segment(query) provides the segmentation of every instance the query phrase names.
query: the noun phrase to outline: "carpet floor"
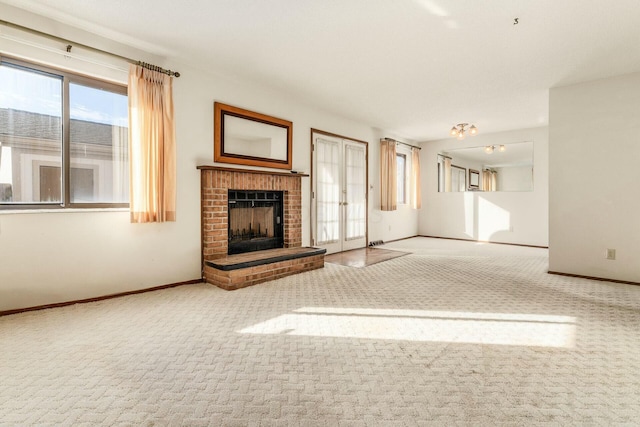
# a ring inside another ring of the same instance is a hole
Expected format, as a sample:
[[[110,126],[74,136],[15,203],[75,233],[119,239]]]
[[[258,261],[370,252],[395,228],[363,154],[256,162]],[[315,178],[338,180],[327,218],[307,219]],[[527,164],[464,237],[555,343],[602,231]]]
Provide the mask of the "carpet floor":
[[[381,246],[410,254],[359,269],[327,263],[325,268],[230,292],[205,284],[189,285],[109,300],[0,317],[0,426],[62,425],[87,426],[346,426],[539,425],[637,425],[640,415],[640,287],[546,274],[549,253],[544,249],[422,238],[414,238]]]

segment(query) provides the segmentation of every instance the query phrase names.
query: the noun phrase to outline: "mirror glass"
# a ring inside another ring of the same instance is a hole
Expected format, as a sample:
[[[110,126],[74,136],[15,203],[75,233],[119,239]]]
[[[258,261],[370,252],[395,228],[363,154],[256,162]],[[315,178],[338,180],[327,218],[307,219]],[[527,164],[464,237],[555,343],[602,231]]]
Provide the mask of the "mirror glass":
[[[246,156],[259,157],[287,162],[287,128],[273,126],[259,122],[229,115],[225,115],[223,128],[224,148],[227,153],[232,153],[239,156]]]
[[[482,191],[486,192],[503,191],[533,191],[533,141],[491,145],[477,147],[453,149],[438,154],[438,191],[443,192]]]

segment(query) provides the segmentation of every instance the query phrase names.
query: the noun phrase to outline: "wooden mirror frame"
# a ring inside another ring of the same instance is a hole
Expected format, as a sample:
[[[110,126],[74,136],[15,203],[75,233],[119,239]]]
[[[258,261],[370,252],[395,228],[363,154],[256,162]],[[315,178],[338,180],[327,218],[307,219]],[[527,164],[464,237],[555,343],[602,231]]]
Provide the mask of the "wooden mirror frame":
[[[263,114],[224,104],[219,102],[214,102],[214,161],[217,162],[253,166],[265,167],[292,170],[292,122]],[[253,156],[236,152],[234,153],[228,145],[225,145],[225,116],[234,117],[260,123],[266,126],[272,126],[286,129],[286,137],[275,143],[282,144],[281,149],[286,143],[286,160],[266,157]]]

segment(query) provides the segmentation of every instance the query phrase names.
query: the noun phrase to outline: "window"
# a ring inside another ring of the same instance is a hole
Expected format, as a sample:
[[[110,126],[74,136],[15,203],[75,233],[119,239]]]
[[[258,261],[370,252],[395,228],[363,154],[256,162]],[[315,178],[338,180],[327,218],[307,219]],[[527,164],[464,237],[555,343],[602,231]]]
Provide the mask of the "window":
[[[396,179],[397,191],[397,204],[406,204],[406,155],[402,154],[396,154],[397,170],[396,169],[397,175]]]
[[[128,108],[126,87],[28,63],[2,58],[0,62],[0,209],[14,208],[63,207],[127,207],[129,198],[128,131]]]

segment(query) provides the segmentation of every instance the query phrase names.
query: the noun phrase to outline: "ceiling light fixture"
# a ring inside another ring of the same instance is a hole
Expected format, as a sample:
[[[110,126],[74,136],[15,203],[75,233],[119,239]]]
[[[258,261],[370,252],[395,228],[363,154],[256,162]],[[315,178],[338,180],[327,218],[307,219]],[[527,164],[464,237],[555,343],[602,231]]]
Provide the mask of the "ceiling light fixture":
[[[498,146],[492,145],[488,146],[486,146],[484,147],[484,151],[488,154],[492,154],[496,148],[500,152],[504,152],[507,150],[506,149],[505,145],[500,145]]]
[[[457,138],[458,140],[462,140],[465,138],[465,134],[468,132],[471,136],[475,136],[478,132],[477,126],[471,125],[467,130],[466,127],[470,125],[467,123],[459,123],[451,128],[450,135]]]

